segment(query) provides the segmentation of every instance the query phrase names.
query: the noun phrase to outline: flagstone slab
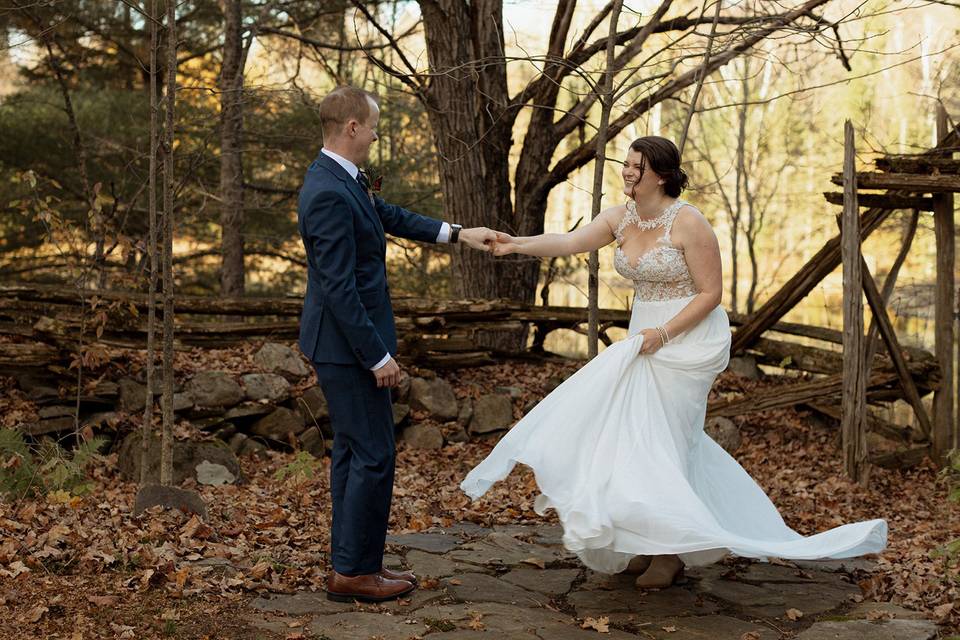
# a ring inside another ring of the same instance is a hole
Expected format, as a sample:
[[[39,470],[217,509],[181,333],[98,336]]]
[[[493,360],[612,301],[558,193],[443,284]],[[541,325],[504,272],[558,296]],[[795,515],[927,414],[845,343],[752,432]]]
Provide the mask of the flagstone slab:
[[[433,577],[438,578],[450,576],[456,573],[475,571],[480,571],[479,567],[455,562],[444,556],[417,550],[409,550],[406,555],[406,564],[413,573],[419,578]]]
[[[523,606],[541,606],[549,601],[549,597],[544,594],[538,593],[504,581],[489,575],[478,573],[462,573],[440,581],[448,594],[459,601],[472,602],[488,602],[508,604],[519,604]]]
[[[755,563],[750,565],[743,570],[736,573],[736,579],[748,582],[810,583],[819,580],[832,582],[843,578],[834,573],[829,573],[817,570],[809,570],[765,563]]]
[[[590,617],[607,616],[616,621],[629,619],[628,616],[616,615],[621,613],[632,614],[640,619],[655,620],[684,616],[701,616],[716,612],[719,608],[717,604],[687,589],[677,588],[654,591],[638,591],[631,582],[629,589],[607,590],[579,590],[567,596],[567,602],[575,608],[578,617]]]
[[[251,602],[252,607],[261,611],[282,613],[293,616],[310,615],[322,615],[340,613],[355,610],[357,605],[350,603],[339,603],[328,600],[324,591],[316,592],[308,592],[304,591],[293,594],[272,594],[268,597],[258,597]]]
[[[781,634],[762,624],[746,621],[723,615],[710,615],[659,620],[652,624],[639,627],[642,637],[662,640],[740,640],[746,633],[756,633],[756,640],[780,640]]]
[[[823,583],[793,583],[765,582],[759,585],[720,578],[711,578],[698,582],[694,587],[696,591],[710,595],[738,608],[746,614],[762,617],[783,617],[788,609],[797,609],[809,616],[826,612],[839,608],[861,593],[858,586],[841,582]]]
[[[428,589],[418,588],[408,595],[402,598],[375,604],[364,604],[358,605],[358,609],[366,611],[382,611],[398,615],[403,615],[410,616],[415,611],[427,605],[447,598],[447,594],[443,590],[437,589]]]
[[[528,543],[511,536],[503,532],[495,532],[480,540],[465,544],[446,555],[451,559],[475,564],[490,565],[516,566],[527,562],[548,564],[563,559],[567,556],[565,551]]]
[[[463,543],[463,540],[457,536],[444,533],[415,533],[413,534],[391,535],[386,536],[386,543],[429,552],[442,554],[456,548]]]
[[[311,621],[307,628],[312,638],[326,638],[330,640],[370,640],[370,638],[378,638],[382,640],[418,640],[428,630],[426,625],[400,615],[392,616],[381,613],[363,612],[345,612],[316,618]]]
[[[796,640],[934,640],[937,636],[937,625],[931,621],[925,620],[891,620],[875,621],[857,620],[842,622],[828,621],[815,623],[810,627],[796,636]]]
[[[471,604],[441,605],[426,607],[417,612],[415,618],[420,622],[436,628],[448,629],[449,631],[432,633],[436,640],[508,639],[513,640],[597,640],[597,638],[620,640],[637,637],[612,628],[609,633],[598,635],[597,631],[581,629],[573,618],[562,613],[542,608],[533,608],[488,602]],[[482,629],[471,629],[470,624],[482,625]]]
[[[500,579],[526,589],[546,594],[557,595],[567,593],[570,589],[574,580],[579,577],[580,571],[576,569],[549,569],[545,570],[517,568],[500,577]]]

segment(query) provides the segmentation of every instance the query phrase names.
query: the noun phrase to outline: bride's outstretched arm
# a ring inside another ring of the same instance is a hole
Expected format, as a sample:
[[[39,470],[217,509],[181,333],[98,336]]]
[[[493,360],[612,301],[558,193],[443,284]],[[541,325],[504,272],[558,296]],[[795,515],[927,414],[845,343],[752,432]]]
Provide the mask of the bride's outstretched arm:
[[[717,239],[708,221],[698,212],[687,210],[680,213],[675,221],[672,234],[674,238],[682,244],[689,271],[699,293],[687,306],[663,326],[669,336],[673,337],[697,325],[722,302],[722,270],[720,252]]]
[[[606,209],[586,226],[567,233],[547,233],[534,236],[516,237],[497,231],[497,242],[493,248],[494,255],[500,256],[516,253],[534,256],[547,257],[565,256],[599,249],[614,240],[612,221],[618,220],[623,214],[623,206]]]

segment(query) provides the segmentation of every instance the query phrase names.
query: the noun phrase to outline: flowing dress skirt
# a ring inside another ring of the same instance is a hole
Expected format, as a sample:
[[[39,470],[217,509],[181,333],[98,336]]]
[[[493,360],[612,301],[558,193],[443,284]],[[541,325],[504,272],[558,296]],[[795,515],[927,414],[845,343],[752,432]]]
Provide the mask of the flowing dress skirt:
[[[643,338],[638,331],[666,323],[691,301],[690,297],[656,302],[635,301],[627,338],[608,347],[559,386],[506,433],[489,455],[462,480],[461,489],[475,500],[510,472],[517,462],[532,467],[540,492],[533,506],[540,515],[554,508],[564,528],[563,543],[590,568],[607,574],[622,571],[634,555],[677,553],[688,566],[711,563],[728,553],[762,559],[770,557],[798,559],[843,558],[881,551],[886,546],[887,523],[880,519],[848,524],[805,538],[787,526],[774,505],[738,462],[703,432],[708,393],[715,379],[728,365],[731,336],[727,314],[718,306],[699,325],[677,336],[653,355],[637,355]]]

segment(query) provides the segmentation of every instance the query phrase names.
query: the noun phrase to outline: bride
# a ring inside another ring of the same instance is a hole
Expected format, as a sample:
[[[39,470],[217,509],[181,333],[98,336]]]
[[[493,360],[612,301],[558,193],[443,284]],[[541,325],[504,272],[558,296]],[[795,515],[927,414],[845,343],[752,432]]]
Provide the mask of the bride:
[[[727,367],[731,340],[728,318],[720,303],[722,286],[720,251],[714,232],[703,214],[679,197],[687,182],[676,146],[668,139],[648,135],[633,141],[622,170],[627,204],[606,209],[588,225],[571,233],[516,237],[498,233],[495,255],[561,256],[595,250],[616,240],[615,269],[634,284],[635,295],[627,338],[612,345],[581,368],[521,419],[459,486],[476,500],[495,482],[506,477],[518,461],[532,468],[541,493],[533,505],[540,515],[553,508],[564,526],[563,544],[594,571],[638,573],[638,588],[665,588],[682,576],[684,565],[710,564],[730,552],[744,557],[808,559],[848,557],[881,551],[886,546],[887,522],[879,519],[845,525],[805,538],[787,526],[769,498],[736,461],[703,432],[708,393],[716,376]]]

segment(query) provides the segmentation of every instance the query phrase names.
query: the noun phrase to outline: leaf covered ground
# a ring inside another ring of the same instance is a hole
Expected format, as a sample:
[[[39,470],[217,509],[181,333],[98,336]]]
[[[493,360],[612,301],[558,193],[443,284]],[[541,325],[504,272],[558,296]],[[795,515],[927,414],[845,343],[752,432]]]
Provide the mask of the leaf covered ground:
[[[197,488],[209,506],[208,521],[174,512],[149,511],[135,518],[131,512],[137,486],[118,477],[113,453],[92,471],[92,491],[80,497],[59,491],[40,498],[10,497],[0,503],[0,638],[254,638],[270,636],[241,622],[246,603],[255,593],[322,589],[329,546],[328,458],[312,464],[293,464],[294,452],[271,452],[266,459],[243,458],[247,484]],[[908,471],[874,469],[868,489],[844,479],[834,430],[817,425],[804,414],[791,410],[748,415],[738,419],[744,442],[735,456],[771,497],[789,525],[805,535],[847,522],[880,517],[890,523],[889,548],[878,558],[878,570],[861,584],[867,600],[890,601],[922,611],[955,632],[960,621],[960,575],[955,562],[940,553],[947,543],[960,537],[960,508],[947,500],[948,485],[930,463]],[[474,503],[457,488],[461,479],[494,445],[496,438],[447,445],[439,451],[413,450],[400,443],[390,532],[408,532],[470,520],[483,525],[553,521],[532,511],[537,490],[532,474],[522,467]],[[461,398],[492,391],[496,387],[516,387],[515,414],[543,395],[544,383],[575,371],[575,362],[506,363],[445,374]],[[10,379],[0,379],[0,427],[31,419],[34,410]],[[217,369],[242,369],[248,350],[206,351],[204,358],[217,358]],[[749,382],[724,373],[714,392],[746,391],[769,382]],[[181,353],[185,372],[203,366],[197,357]],[[141,365],[134,359],[119,365],[128,373]],[[117,429],[134,428],[137,418],[132,416]],[[191,433],[185,423],[177,433]]]

